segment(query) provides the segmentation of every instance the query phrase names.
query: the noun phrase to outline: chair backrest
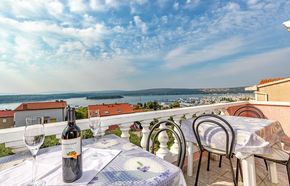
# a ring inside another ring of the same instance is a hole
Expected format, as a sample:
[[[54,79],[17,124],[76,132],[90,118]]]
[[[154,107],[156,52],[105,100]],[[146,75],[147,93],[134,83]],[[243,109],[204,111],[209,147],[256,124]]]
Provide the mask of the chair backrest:
[[[164,120],[155,124],[151,129],[147,140],[146,150],[149,151],[150,151],[150,140],[152,136],[152,142],[151,153],[154,153],[154,147],[156,139],[160,133],[164,131],[164,132],[168,131],[172,133],[175,137],[175,138],[178,142],[179,147],[179,151],[177,161],[177,165],[182,169],[184,163],[186,152],[186,143],[184,135],[179,125],[172,121],[168,120]],[[172,128],[167,127],[159,130],[158,131],[155,129],[158,129],[160,125],[161,124],[166,124],[172,126],[176,128],[178,132],[177,132]]]
[[[234,113],[233,115],[236,116],[241,116],[252,117],[254,116],[256,118],[265,118],[264,113],[263,115],[262,111],[255,107],[253,106],[247,105],[245,106],[239,107]],[[248,116],[244,114],[251,114],[251,116]]]
[[[199,148],[201,152],[205,150],[212,152],[217,149],[223,151],[227,157],[229,159],[232,155],[234,146],[235,138],[235,133],[233,129],[229,123],[226,120],[219,116],[214,114],[204,114],[195,118],[192,125],[192,128],[198,144]],[[224,149],[215,148],[215,149],[210,146],[209,144],[205,145],[206,142],[201,140],[206,140],[208,136],[204,136],[211,133],[204,132],[204,134],[201,134],[200,129],[204,131],[207,130],[213,130],[217,131],[224,132],[225,136],[225,144],[226,142]],[[211,128],[208,128],[210,124]]]

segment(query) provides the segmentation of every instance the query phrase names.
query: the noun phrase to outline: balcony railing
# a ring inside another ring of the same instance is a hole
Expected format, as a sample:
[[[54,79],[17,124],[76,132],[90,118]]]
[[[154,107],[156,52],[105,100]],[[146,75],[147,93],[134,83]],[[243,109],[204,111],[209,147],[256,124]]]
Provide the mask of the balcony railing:
[[[141,140],[140,144],[142,148],[145,148],[150,130],[149,129],[150,123],[156,119],[160,121],[169,119],[171,117],[177,124],[184,118],[188,119],[201,114],[206,113],[225,114],[230,115],[239,107],[246,104],[250,104],[261,110],[267,119],[278,120],[282,126],[286,135],[290,136],[289,118],[290,106],[290,102],[268,102],[246,101],[239,101],[241,102],[221,103],[216,104],[181,108],[165,110],[145,112],[140,112],[131,114],[102,117],[95,119],[100,119],[102,124],[101,126],[103,134],[110,125],[119,125],[121,132],[121,137],[125,139],[129,140],[130,135],[129,131],[132,124],[137,121],[141,123],[143,128],[141,132]],[[17,128],[0,129],[0,144],[4,142],[5,147],[9,147],[16,153],[23,150],[25,146],[23,141],[24,127],[15,127]],[[176,140],[169,150],[167,145],[169,138],[166,132],[162,132],[158,138],[160,145],[156,155],[171,162],[175,160],[178,152],[178,144]],[[49,123],[45,125],[45,135],[48,136],[55,135],[59,139],[62,131],[67,124],[66,122]],[[187,168],[187,175],[191,176],[193,168],[192,169],[193,153],[198,150],[192,146],[192,143],[188,143],[187,150],[188,159]],[[78,126],[83,130],[89,129],[89,119],[82,119],[77,121]],[[166,127],[165,125],[161,125],[160,128]]]
[[[223,103],[208,105],[190,107],[157,111],[143,112],[128,114],[95,118],[101,120],[102,133],[112,125],[119,125],[121,132],[121,137],[128,140],[130,136],[129,131],[132,124],[137,121],[141,122],[143,128],[141,132],[142,134],[141,141],[140,143],[142,148],[145,148],[150,130],[149,129],[150,123],[155,119],[162,120],[166,120],[172,117],[177,124],[183,118],[191,118],[195,115],[199,115],[205,113],[211,113],[222,114],[226,113],[228,108],[237,106],[249,103],[244,101],[243,102]],[[25,146],[23,141],[24,127],[15,127],[17,128],[1,129],[0,132],[0,143],[4,143],[5,147],[9,147],[16,153],[23,150]],[[160,141],[160,146],[156,154],[158,156],[169,161],[174,161],[178,152],[178,144],[175,139],[174,143],[169,150],[167,144],[169,140],[168,136],[166,132],[162,132],[158,138],[159,143]],[[45,124],[45,135],[47,136],[56,135],[57,139],[61,137],[61,133],[67,124],[66,122],[59,122],[55,123]],[[89,119],[80,119],[82,120],[77,120],[77,124],[82,130],[89,129]],[[192,146],[188,146],[187,150],[190,155],[194,152]],[[192,156],[187,156],[189,157],[188,161],[192,162]],[[163,123],[160,127],[161,128],[167,127]],[[192,174],[190,170],[189,175]]]

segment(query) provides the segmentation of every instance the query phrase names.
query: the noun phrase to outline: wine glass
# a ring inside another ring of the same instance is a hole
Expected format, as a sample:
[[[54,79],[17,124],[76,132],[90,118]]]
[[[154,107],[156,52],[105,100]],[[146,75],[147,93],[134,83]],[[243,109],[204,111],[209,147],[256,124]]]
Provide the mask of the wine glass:
[[[43,121],[41,117],[27,117],[26,120],[26,124],[24,134],[24,142],[27,147],[30,151],[33,157],[32,177],[32,181],[27,185],[34,186],[44,185],[44,181],[40,180],[36,180],[37,167],[36,162],[36,156],[39,149],[42,144],[43,144],[45,136],[44,130],[44,126]]]
[[[101,136],[100,131],[101,133],[101,123],[100,119],[99,119],[96,117],[90,117],[89,120],[89,126],[91,130],[93,133],[94,138],[94,142],[97,142],[97,139]]]

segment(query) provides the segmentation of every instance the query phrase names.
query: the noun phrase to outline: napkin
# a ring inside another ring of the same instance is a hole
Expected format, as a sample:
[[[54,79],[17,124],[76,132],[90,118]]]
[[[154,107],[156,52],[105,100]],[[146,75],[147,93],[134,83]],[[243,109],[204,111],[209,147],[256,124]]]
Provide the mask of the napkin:
[[[91,148],[83,148],[83,173],[82,177],[71,184],[76,185],[86,185],[108,164],[122,151],[116,150],[103,149]],[[47,185],[71,185],[62,181],[61,153],[61,151],[44,154],[39,156],[38,161],[37,179],[41,178],[45,183]],[[27,185],[31,180],[32,172],[29,170],[32,170],[32,161],[26,161],[12,168],[5,170],[0,173],[0,185]]]

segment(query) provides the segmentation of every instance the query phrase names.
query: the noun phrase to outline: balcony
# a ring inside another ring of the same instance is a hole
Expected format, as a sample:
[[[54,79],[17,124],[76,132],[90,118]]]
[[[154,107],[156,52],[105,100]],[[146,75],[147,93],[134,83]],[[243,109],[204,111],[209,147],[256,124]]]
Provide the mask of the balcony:
[[[102,120],[102,132],[108,129],[109,126],[114,125],[119,125],[121,132],[121,138],[129,140],[130,136],[130,127],[134,121],[139,121],[142,125],[143,129],[140,133],[141,139],[140,144],[142,148],[145,148],[149,132],[150,123],[155,119],[162,120],[172,118],[177,123],[186,118],[190,118],[205,113],[212,113],[224,115],[231,115],[236,108],[245,105],[253,105],[261,110],[267,119],[278,120],[282,126],[285,133],[290,136],[289,118],[288,113],[290,113],[290,102],[266,102],[242,101],[241,102],[223,103],[208,105],[165,110],[112,116],[98,118]],[[232,183],[227,163],[223,164],[222,169],[218,168],[218,161],[212,161],[211,167],[211,171],[207,172],[204,167],[205,163],[202,166],[200,176],[200,185],[232,185]],[[7,147],[11,148],[16,153],[20,152],[24,149],[23,137],[24,127],[17,127],[15,128],[4,129],[0,130],[0,144],[3,143]],[[192,169],[191,163],[196,159],[197,152],[197,148],[193,146],[187,146],[187,160],[185,163],[183,171],[188,185],[193,185],[194,183],[196,165],[194,165]],[[178,150],[175,143],[168,149],[167,147],[168,137],[167,140],[158,141],[161,143],[166,145],[161,146],[156,153],[157,156],[171,162],[175,161]],[[56,123],[45,125],[45,135],[48,136],[55,135],[58,139],[64,127],[66,126],[66,122],[60,122]],[[264,165],[258,161],[256,166],[257,168],[257,185],[272,185],[271,181],[269,181]],[[287,177],[285,167],[280,167],[278,164],[278,179],[280,185],[284,185]],[[89,129],[88,119],[77,120],[78,126],[83,130]],[[162,125],[159,127],[167,127]]]

